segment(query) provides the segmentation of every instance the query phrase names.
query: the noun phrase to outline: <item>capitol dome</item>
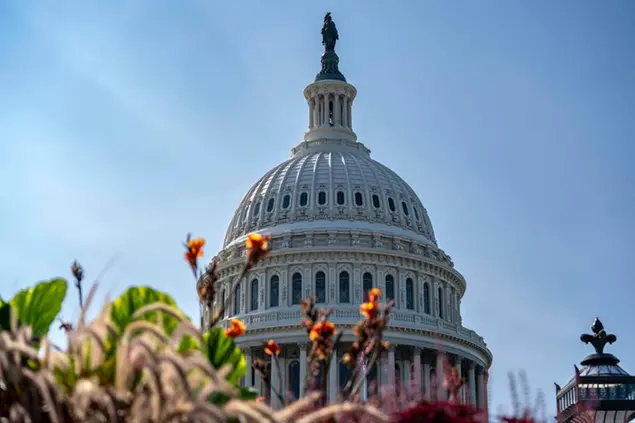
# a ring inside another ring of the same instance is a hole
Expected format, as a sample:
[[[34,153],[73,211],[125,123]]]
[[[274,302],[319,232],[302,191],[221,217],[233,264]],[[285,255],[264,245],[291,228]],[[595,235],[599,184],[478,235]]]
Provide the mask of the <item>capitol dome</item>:
[[[328,400],[334,400],[348,377],[348,369],[340,360],[349,343],[354,341],[352,328],[360,319],[359,306],[368,290],[377,287],[382,293],[382,301],[394,300],[389,325],[383,336],[393,346],[370,372],[364,383],[363,395],[370,396],[383,385],[392,386],[398,381],[444,395],[444,390],[435,386],[435,375],[445,356],[465,379],[466,384],[461,393],[461,400],[487,408],[487,374],[492,362],[492,355],[482,337],[463,325],[460,302],[466,291],[466,282],[448,255],[438,247],[428,212],[415,192],[397,173],[371,158],[369,149],[358,140],[353,128],[353,103],[357,92],[339,70],[339,59],[334,50],[336,38],[323,41],[322,69],[303,92],[308,105],[308,128],[303,141],[291,150],[291,157],[266,173],[246,193],[237,208],[227,230],[222,249],[218,255],[219,280],[216,286],[216,302],[212,309],[203,309],[203,325],[207,325],[222,303],[229,302],[220,325],[227,327],[231,318],[239,318],[246,324],[247,332],[235,341],[245,351],[249,367],[255,358],[268,359],[263,350],[263,341],[274,338],[281,348],[280,367],[270,366],[272,386],[282,384],[284,391],[297,398],[304,396],[307,354],[307,334],[301,323],[301,300],[313,295],[318,306],[333,310],[330,319],[343,334],[340,347],[328,373],[327,390]],[[271,253],[240,279],[246,255],[245,240],[249,233],[271,234]],[[243,379],[242,385],[255,388],[263,396],[265,386],[252,368]],[[232,286],[236,289],[236,296],[228,302]],[[276,395],[270,395],[276,407]]]

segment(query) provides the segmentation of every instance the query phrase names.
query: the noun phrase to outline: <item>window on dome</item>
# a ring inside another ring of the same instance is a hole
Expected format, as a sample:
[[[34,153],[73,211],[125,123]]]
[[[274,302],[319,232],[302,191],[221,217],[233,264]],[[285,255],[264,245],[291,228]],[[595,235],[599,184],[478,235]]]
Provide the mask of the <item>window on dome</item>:
[[[250,291],[250,311],[254,311],[257,310],[258,306],[258,280],[254,278],[251,282]]]
[[[344,303],[350,303],[350,282],[349,273],[345,271],[342,271],[339,276],[339,292],[340,296],[339,298],[339,302]]]
[[[325,205],[326,203],[326,192],[322,191],[321,190],[318,194],[318,204],[321,205]]]
[[[270,307],[278,307],[279,303],[279,276],[277,275],[273,275],[270,279],[269,294],[270,292]]]
[[[267,212],[272,212],[274,208],[275,202],[274,198],[270,198],[267,205]]]
[[[224,303],[226,299],[225,291],[224,288],[221,292],[220,299],[221,302],[222,300],[222,303],[218,304],[218,310],[220,310],[221,305],[219,304],[224,304]],[[227,314],[227,310],[225,310],[224,309],[222,318],[226,317]]]
[[[393,199],[390,196],[388,199],[388,203],[390,211],[394,212],[396,208],[395,209],[395,204]]]
[[[240,302],[241,286],[239,281],[236,287],[234,301],[234,315],[236,315],[240,313]]]
[[[429,284],[425,282],[424,287],[424,303],[423,308],[424,306],[424,312],[427,314],[431,314],[430,299],[430,291]]]
[[[439,287],[438,290],[438,298],[439,314],[439,318],[443,319],[444,312],[443,301],[443,292],[442,287]]]
[[[406,278],[406,308],[410,310],[414,310],[414,284],[412,279],[408,278],[407,280]]]
[[[315,275],[315,285],[316,303],[326,303],[326,277],[324,272],[318,271]]]
[[[369,301],[368,300],[368,295],[369,291],[373,288],[373,278],[371,273],[367,272],[366,271],[363,275],[363,287],[362,285],[363,293],[363,297],[365,302]]]
[[[259,214],[260,210],[260,201],[256,203],[254,207],[254,216],[257,216]]]
[[[355,204],[358,206],[362,206],[363,204],[363,197],[362,193],[358,192],[356,192],[355,195]]]
[[[379,197],[377,194],[373,194],[372,199],[373,207],[378,208],[381,206]]]
[[[300,206],[306,206],[308,203],[308,193],[304,192],[300,194]]]
[[[290,203],[290,195],[288,194],[283,197],[283,202],[282,206],[285,210],[286,209],[289,207]]]
[[[289,377],[288,382],[289,390],[293,396],[294,399],[299,399],[300,395],[300,364],[297,360],[291,362],[288,367],[288,373]]]
[[[345,195],[343,191],[338,191],[336,197],[338,206],[339,205],[344,205],[345,203]]]
[[[409,210],[407,204],[404,202],[402,202],[402,206],[403,212],[407,217],[409,214]]]
[[[386,301],[388,302],[392,300],[394,300],[395,286],[394,281],[394,277],[391,275],[386,275],[385,280]]]
[[[419,214],[417,208],[418,207],[413,207],[413,211],[416,219],[418,222],[420,219]]]
[[[300,273],[297,272],[292,275],[292,305],[300,304],[302,299],[302,277]]]

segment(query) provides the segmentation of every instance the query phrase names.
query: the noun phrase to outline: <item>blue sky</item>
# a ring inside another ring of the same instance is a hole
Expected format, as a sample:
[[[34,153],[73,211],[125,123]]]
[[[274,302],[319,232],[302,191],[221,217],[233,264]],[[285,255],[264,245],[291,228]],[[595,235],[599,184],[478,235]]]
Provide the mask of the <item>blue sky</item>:
[[[266,171],[289,156],[289,149],[301,140],[308,121],[302,91],[319,70],[321,20],[331,10],[340,33],[340,68],[359,92],[354,108],[354,129],[376,159],[394,169],[414,188],[428,209],[441,247],[449,254],[469,283],[462,310],[464,324],[484,335],[496,358],[492,373],[492,409],[510,404],[507,372],[525,370],[533,393],[544,391],[548,415],[555,409],[553,382],[565,383],[573,374],[573,366],[590,351],[578,339],[598,314],[619,340],[610,350],[624,359],[624,368],[635,373],[635,340],[630,323],[635,229],[634,150],[635,120],[635,2],[522,1],[455,2],[406,0],[392,3],[367,0],[341,2],[253,1],[1,1],[0,5],[0,244],[1,294],[6,297],[36,281],[59,275],[69,277],[69,264],[77,257],[93,279],[114,255],[115,260],[102,279],[97,297],[115,296],[130,284],[151,284],[172,294],[191,316],[199,314],[193,282],[182,257],[181,242],[188,230],[208,240],[207,257],[219,250],[227,224],[242,195]],[[70,320],[79,315],[72,290],[62,312]]]

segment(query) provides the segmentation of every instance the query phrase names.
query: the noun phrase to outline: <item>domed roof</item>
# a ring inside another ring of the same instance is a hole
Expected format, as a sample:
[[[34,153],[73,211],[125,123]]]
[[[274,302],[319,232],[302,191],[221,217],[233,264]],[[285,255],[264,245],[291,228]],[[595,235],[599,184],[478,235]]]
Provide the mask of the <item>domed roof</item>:
[[[234,215],[226,234],[224,248],[240,241],[247,233],[260,232],[275,235],[290,232],[345,229],[387,234],[402,237],[422,243],[436,245],[433,229],[426,210],[412,188],[392,170],[371,158],[369,150],[360,142],[343,139],[323,139],[303,142],[292,151],[292,157],[272,169],[256,182],[243,198]]]

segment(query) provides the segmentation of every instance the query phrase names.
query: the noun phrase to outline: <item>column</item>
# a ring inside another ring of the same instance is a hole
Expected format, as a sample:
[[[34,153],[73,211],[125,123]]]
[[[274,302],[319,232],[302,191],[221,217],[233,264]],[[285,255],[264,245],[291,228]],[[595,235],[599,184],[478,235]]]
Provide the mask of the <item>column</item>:
[[[270,391],[271,404],[272,408],[276,409],[281,407],[280,401],[279,401],[278,397],[275,392],[279,391],[280,378],[281,376],[278,371],[278,367],[275,362],[275,360],[272,356],[271,364],[270,383],[271,384]]]
[[[299,343],[299,349],[300,353],[299,355],[300,369],[299,373],[300,377],[300,398],[304,397],[304,392],[306,380],[307,356],[307,343]]]
[[[462,374],[462,357],[458,356],[455,356],[455,368],[460,378]],[[463,403],[464,393],[464,387],[462,387],[457,394],[459,402]]]
[[[319,98],[315,95],[312,99],[312,128],[314,128],[318,126],[319,118],[318,114],[319,112]]]
[[[333,123],[338,126],[341,125],[340,118],[340,110],[341,106],[340,99],[339,95],[336,93],[334,97],[334,102],[333,119]]]
[[[485,409],[486,395],[486,391],[484,381],[484,377],[483,370],[482,370],[478,373],[477,378],[478,389],[477,394],[478,394],[477,405],[479,409]]]
[[[251,348],[248,348],[245,355],[246,361],[247,372],[245,376],[245,387],[250,388],[254,385],[254,382],[252,378],[253,373],[252,372],[252,353],[250,349]]]
[[[328,376],[328,403],[333,403],[337,400],[338,386],[337,369],[338,357],[336,352],[334,352],[331,361]]]
[[[468,377],[469,399],[469,403],[472,405],[476,405],[476,397],[475,374],[475,365],[473,361],[470,361],[468,372]]]
[[[425,399],[429,401],[431,398],[431,389],[432,391],[431,382],[431,367],[429,363],[424,363],[423,367],[423,371],[425,395]]]
[[[413,350],[413,366],[414,378],[413,382],[414,388],[420,390],[423,388],[421,379],[422,375],[421,364],[421,352],[422,354],[421,348],[415,347]],[[429,367],[428,370],[429,372]],[[429,378],[429,373],[428,376]]]
[[[285,356],[283,356],[284,352],[282,352],[278,358],[280,366],[280,372],[281,372],[280,376],[282,383],[282,389],[280,389],[280,385],[276,386],[276,389],[279,390],[281,395],[282,395],[283,399],[286,398],[288,389],[287,390],[288,382],[288,370],[287,366],[288,362]]]
[[[348,123],[347,106],[348,98],[347,100],[346,94],[343,99],[343,102],[341,106],[343,110],[342,117],[343,117],[342,126],[347,127],[348,127]]]
[[[444,373],[445,371],[444,366],[444,362],[442,354],[437,350],[436,367],[436,380],[437,400],[441,401],[445,401],[447,398],[446,388],[444,386],[444,380],[445,378]]]
[[[352,130],[352,112],[351,101],[350,98],[347,102],[348,124],[349,126]]]
[[[261,385],[262,385],[261,377],[260,373],[256,371],[254,374],[254,387],[259,397],[260,396],[264,396],[264,393]]]
[[[310,130],[313,126],[313,119],[314,115],[313,108],[314,107],[313,98],[309,98],[308,102],[309,116],[309,128]]]
[[[329,103],[328,94],[325,93],[323,96],[322,120],[322,126],[324,126],[328,125],[328,109]]]
[[[394,388],[395,384],[395,351],[394,346],[391,346],[388,352],[388,363],[387,368],[388,376],[387,380],[388,384],[391,388]]]

